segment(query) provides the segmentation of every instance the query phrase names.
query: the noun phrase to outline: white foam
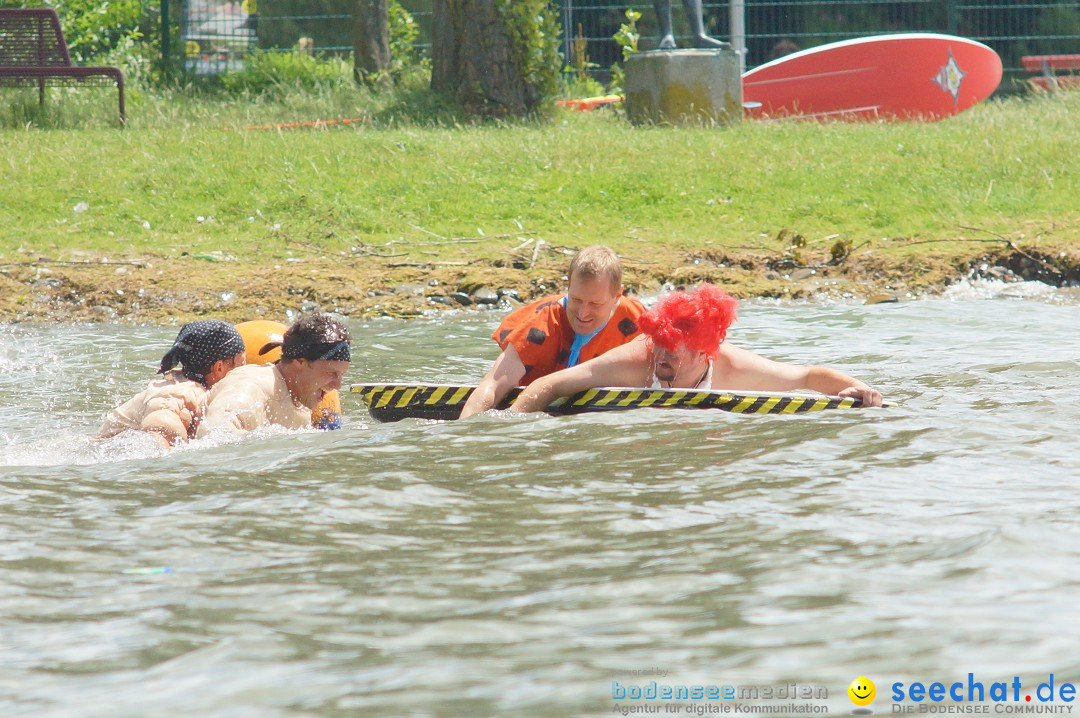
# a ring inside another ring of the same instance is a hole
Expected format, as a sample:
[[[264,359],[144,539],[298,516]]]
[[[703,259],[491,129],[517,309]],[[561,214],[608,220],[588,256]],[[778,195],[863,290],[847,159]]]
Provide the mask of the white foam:
[[[175,447],[173,451],[198,451],[216,447],[232,445],[254,440],[309,433],[319,431],[313,428],[290,429],[275,425],[263,425],[250,432],[238,433],[230,430],[223,426],[210,431],[203,437],[179,444]]]
[[[0,456],[0,466],[33,466],[88,465],[159,457],[168,452],[154,437],[146,433],[129,431],[108,439],[100,440],[85,434],[75,434],[25,442],[13,441],[7,434],[0,437],[7,442]]]
[[[1031,300],[1061,303],[1075,303],[1079,297],[1076,290],[1071,288],[1059,288],[1040,282],[1033,281],[1013,282],[1005,282],[998,280],[976,279],[964,279],[950,286],[943,292],[942,297],[949,300],[994,299],[1010,299]]]
[[[165,448],[149,432],[127,431],[107,439],[98,439],[88,434],[77,433],[28,441],[23,441],[7,433],[0,433],[0,466],[40,466],[89,465],[162,458],[171,454],[186,454],[192,452],[203,452],[216,448],[278,437],[319,432],[315,429],[288,429],[277,426],[265,426],[248,433],[238,434],[222,429],[202,438],[180,443],[171,448]]]

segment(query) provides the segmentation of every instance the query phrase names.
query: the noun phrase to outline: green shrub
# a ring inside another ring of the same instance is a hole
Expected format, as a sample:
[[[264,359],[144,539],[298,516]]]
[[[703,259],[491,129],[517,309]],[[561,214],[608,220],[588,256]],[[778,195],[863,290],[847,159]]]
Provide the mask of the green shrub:
[[[558,91],[562,64],[559,49],[561,42],[561,28],[558,21],[559,8],[548,0],[497,0],[496,6],[507,24],[510,36],[514,61],[526,84],[536,92],[538,100],[542,103],[553,98]]]
[[[220,75],[221,86],[228,92],[258,94],[272,93],[280,89],[320,90],[343,82],[350,82],[351,69],[345,61],[337,58],[323,59],[299,52],[255,51],[246,58],[243,70]]]
[[[393,64],[405,67],[411,66],[422,61],[416,45],[421,30],[413,17],[397,0],[388,0],[389,44]]]
[[[330,56],[292,51],[258,50],[245,57],[243,70],[220,75],[221,86],[228,92],[245,92],[255,94],[273,93],[282,90],[320,90],[349,80],[351,76],[348,54]],[[414,47],[420,31],[411,14],[406,11],[397,0],[388,0],[389,40],[392,62],[386,74],[395,80],[412,71],[427,72],[429,64]]]
[[[563,75],[560,94],[562,98],[574,99],[598,96],[605,94],[605,88],[603,84],[590,76],[575,73]]]
[[[624,14],[628,21],[623,23],[613,37],[616,43],[620,46],[624,63],[635,53],[639,51],[640,32],[637,26],[637,21],[641,19],[642,14],[629,7]],[[625,84],[625,72],[621,64],[613,64],[611,68],[611,92],[620,93]]]

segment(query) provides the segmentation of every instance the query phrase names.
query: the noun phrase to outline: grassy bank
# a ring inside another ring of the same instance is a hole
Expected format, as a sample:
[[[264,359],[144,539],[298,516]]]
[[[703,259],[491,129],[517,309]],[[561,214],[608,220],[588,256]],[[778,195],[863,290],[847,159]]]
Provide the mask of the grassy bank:
[[[1041,261],[1080,246],[1079,94],[990,102],[955,118],[935,124],[832,124],[748,122],[733,129],[634,129],[614,113],[560,114],[552,124],[462,127],[421,126],[394,120],[394,107],[369,94],[331,95],[231,103],[138,96],[129,129],[73,129],[11,129],[0,132],[0,172],[6,178],[0,198],[0,264],[6,264],[7,291],[23,291],[22,303],[0,308],[0,317],[35,316],[30,262],[134,259],[176,269],[213,296],[245,283],[286,283],[283,277],[320,275],[322,294],[351,287],[354,311],[378,311],[380,292],[402,282],[499,283],[530,293],[559,280],[566,249],[604,242],[628,258],[635,282],[711,278],[731,284],[739,294],[774,294],[792,270],[813,266],[813,276],[863,271],[865,282],[849,277],[853,293],[935,284],[966,261],[992,250],[1018,248]],[[319,129],[245,130],[246,125],[331,118],[331,114],[365,121]],[[217,311],[218,306],[181,301],[173,313]],[[79,273],[78,265],[53,265],[50,272]],[[229,311],[252,311],[255,307],[238,299]],[[78,291],[89,292],[101,278],[87,278]],[[279,299],[286,302],[313,292],[302,289]],[[279,311],[276,301],[266,300],[266,311]]]

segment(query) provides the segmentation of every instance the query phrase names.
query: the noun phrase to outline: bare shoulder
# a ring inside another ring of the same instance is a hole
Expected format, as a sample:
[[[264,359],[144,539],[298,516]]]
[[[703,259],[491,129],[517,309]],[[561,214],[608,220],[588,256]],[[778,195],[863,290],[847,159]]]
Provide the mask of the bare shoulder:
[[[650,349],[645,336],[638,336],[629,342],[613,348],[581,365],[589,364],[606,367],[625,367],[648,363],[650,356]]]
[[[714,363],[713,388],[733,388],[760,391],[787,391],[801,387],[805,384],[807,367],[775,361],[724,341]]]
[[[197,408],[205,405],[209,392],[203,385],[193,382],[185,382],[177,386],[178,391],[175,395],[182,399],[189,408]]]
[[[632,360],[639,361],[648,359],[651,351],[647,336],[639,335],[629,342],[608,352],[603,356],[615,355],[622,360]]]
[[[619,386],[646,386],[652,381],[649,376],[651,369],[651,349],[646,337],[639,336],[630,342],[612,349],[599,356],[579,366],[589,367],[596,385]]]
[[[240,392],[249,392],[253,390],[257,390],[269,396],[273,394],[277,373],[273,365],[245,365],[232,370],[213,387],[210,393],[211,400],[218,396]]]
[[[743,368],[761,359],[760,355],[732,344],[731,342],[726,341],[721,344],[716,358],[715,363],[724,367],[735,369]]]
[[[145,400],[149,400],[174,397],[180,399],[188,404],[199,404],[206,401],[207,391],[203,385],[195,381],[186,379],[178,381],[166,378],[153,381],[144,395]]]

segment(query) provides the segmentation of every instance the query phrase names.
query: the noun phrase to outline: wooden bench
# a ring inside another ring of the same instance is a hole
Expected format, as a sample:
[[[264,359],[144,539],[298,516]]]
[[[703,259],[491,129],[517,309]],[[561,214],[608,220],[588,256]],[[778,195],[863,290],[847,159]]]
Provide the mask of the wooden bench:
[[[1039,73],[1040,75],[1029,80],[1034,86],[1047,90],[1080,87],[1080,75],[1072,74],[1063,75],[1058,73],[1080,71],[1080,54],[1024,56],[1020,59],[1025,70],[1030,73]]]
[[[57,14],[54,10],[41,8],[27,9],[0,9],[0,87],[39,87],[39,104],[44,104],[46,86],[107,85],[115,83],[119,97],[119,117],[121,126],[125,125],[124,84],[121,69],[114,67],[80,67],[72,64]]]

